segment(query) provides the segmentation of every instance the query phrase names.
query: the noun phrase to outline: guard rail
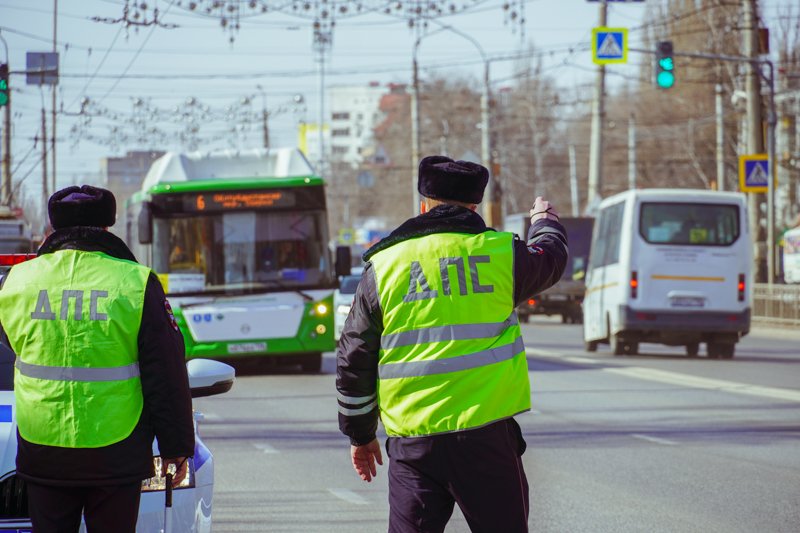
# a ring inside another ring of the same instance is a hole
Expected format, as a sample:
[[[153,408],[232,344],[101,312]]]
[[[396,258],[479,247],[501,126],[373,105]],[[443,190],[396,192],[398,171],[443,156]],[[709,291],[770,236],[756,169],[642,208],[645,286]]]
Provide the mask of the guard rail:
[[[752,318],[754,322],[761,325],[790,326],[800,326],[800,285],[762,284],[754,284]]]

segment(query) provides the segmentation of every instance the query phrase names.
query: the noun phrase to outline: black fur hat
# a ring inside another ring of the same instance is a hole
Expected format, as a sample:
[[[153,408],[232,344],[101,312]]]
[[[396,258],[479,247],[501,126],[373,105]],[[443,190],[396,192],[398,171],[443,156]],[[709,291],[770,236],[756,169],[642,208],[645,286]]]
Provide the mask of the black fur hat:
[[[482,165],[466,161],[456,161],[444,156],[427,156],[420,161],[418,176],[418,191],[424,197],[441,200],[453,200],[469,204],[478,204],[482,201],[485,188],[489,178],[488,170]]]
[[[109,227],[115,223],[116,215],[116,201],[114,195],[108,190],[88,185],[72,186],[57,191],[48,200],[48,210],[51,226],[56,229],[78,226]]]

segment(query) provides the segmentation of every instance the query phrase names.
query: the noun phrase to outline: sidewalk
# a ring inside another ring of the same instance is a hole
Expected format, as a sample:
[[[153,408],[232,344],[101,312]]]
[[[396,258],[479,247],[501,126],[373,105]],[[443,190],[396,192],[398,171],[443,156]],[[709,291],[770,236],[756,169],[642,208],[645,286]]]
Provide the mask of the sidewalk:
[[[789,325],[785,326],[771,325],[765,320],[754,320],[751,324],[751,328],[749,336],[763,338],[774,338],[796,340],[798,341],[798,352],[800,352],[800,327]]]

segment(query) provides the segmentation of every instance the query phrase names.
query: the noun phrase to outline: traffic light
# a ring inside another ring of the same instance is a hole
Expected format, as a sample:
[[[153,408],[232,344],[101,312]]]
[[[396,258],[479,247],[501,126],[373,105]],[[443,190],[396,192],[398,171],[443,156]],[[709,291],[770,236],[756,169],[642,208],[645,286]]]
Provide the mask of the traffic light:
[[[675,80],[673,49],[673,45],[671,41],[658,41],[656,48],[656,84],[659,88],[668,89],[674,86]]]
[[[7,105],[9,100],[9,83],[8,85],[9,71],[8,64],[0,64],[0,107]]]

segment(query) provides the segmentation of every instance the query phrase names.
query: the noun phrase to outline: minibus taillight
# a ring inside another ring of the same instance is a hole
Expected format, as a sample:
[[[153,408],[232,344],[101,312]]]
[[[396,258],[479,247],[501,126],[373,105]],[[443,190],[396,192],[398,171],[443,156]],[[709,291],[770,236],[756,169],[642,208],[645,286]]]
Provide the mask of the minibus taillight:
[[[536,304],[536,300],[534,299],[530,299],[529,298],[528,303],[531,306],[535,306]]]
[[[635,298],[637,297],[638,289],[638,281],[637,272],[632,270],[631,275],[630,285],[631,293],[631,298]]]
[[[746,287],[745,280],[745,274],[740,273],[738,279],[738,283],[737,287],[738,293],[738,301],[745,301],[745,291]]]

